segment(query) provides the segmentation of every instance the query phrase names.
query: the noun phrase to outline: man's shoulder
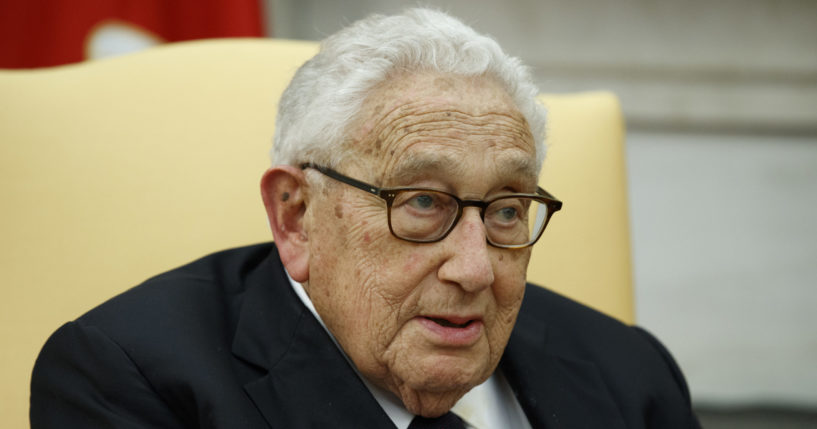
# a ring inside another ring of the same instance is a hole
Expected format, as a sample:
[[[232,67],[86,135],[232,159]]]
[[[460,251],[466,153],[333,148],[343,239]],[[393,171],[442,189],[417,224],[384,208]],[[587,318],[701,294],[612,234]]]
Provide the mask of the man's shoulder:
[[[92,413],[95,418],[126,416],[145,423],[145,427],[182,427],[181,421],[194,422],[205,408],[210,422],[261,421],[251,402],[246,400],[243,385],[259,376],[254,366],[241,364],[232,355],[244,304],[257,301],[274,302],[274,299],[256,299],[251,293],[287,289],[271,287],[277,272],[280,283],[286,281],[272,245],[264,244],[217,252],[149,279],[141,284],[114,297],[58,329],[45,344],[36,362],[32,377],[32,419],[41,423],[58,418],[93,426],[85,413]],[[54,397],[69,398],[82,406],[53,408]],[[244,427],[260,427],[261,423],[240,425]],[[213,424],[219,427],[231,427],[229,423]],[[67,423],[64,427],[80,427]]]
[[[238,310],[244,298],[247,286],[246,277],[268,264],[275,249],[271,242],[216,252],[179,267],[157,275],[91,309],[75,322],[82,326],[92,326],[112,337],[120,338],[124,341],[138,341],[137,336],[164,337],[183,336],[194,328],[199,331],[209,329],[215,331],[228,330],[237,323]]]
[[[553,328],[565,329],[579,333],[589,330],[597,331],[597,329],[610,330],[624,334],[629,331],[631,327],[612,317],[586,305],[549,289],[533,284],[527,284],[525,296],[520,312],[520,322],[528,322],[543,323]]]
[[[134,305],[151,307],[174,306],[181,310],[193,307],[191,300],[196,301],[205,301],[209,298],[214,298],[240,294],[245,286],[243,280],[249,272],[261,265],[274,249],[273,243],[265,243],[214,252],[186,264],[151,277],[140,284],[117,295],[80,317],[88,321],[98,318],[107,313],[122,311]]]
[[[594,309],[551,291],[534,285],[528,285],[525,298],[506,352],[505,369],[517,383],[525,383],[524,378],[537,371],[553,375],[554,365],[571,374],[570,381],[585,380],[585,387],[594,384],[588,380],[596,380],[596,387],[607,392],[626,421],[635,421],[648,414],[655,427],[698,427],[690,410],[689,392],[681,371],[668,351],[657,339],[643,329],[623,323]],[[532,369],[550,364],[550,369]],[[541,384],[547,378],[542,376]]]
[[[657,351],[664,352],[663,347],[648,333],[644,329],[626,324],[600,311],[548,289],[528,283],[525,296],[517,323],[518,329],[533,341],[533,336],[542,335],[541,340],[547,342],[549,353],[574,355],[591,360],[614,360],[618,358],[625,359],[639,353],[653,354]]]

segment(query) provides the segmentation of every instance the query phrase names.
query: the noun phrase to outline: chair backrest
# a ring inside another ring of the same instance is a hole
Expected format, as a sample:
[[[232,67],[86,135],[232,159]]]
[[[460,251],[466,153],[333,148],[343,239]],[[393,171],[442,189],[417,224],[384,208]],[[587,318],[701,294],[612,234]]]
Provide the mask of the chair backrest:
[[[0,427],[26,427],[30,372],[37,352],[53,330],[99,303],[157,273],[217,250],[271,239],[257,184],[267,165],[278,96],[298,66],[317,51],[316,43],[257,39],[234,39],[180,43],[103,61],[32,71],[0,71],[0,199],[2,206],[0,265],[3,280],[0,298],[0,339],[3,345],[0,366]],[[530,278],[628,322],[633,318],[623,156],[623,127],[619,105],[610,93],[590,93],[542,97],[550,112],[550,150],[542,183],[565,203],[563,211],[554,217],[531,262]]]

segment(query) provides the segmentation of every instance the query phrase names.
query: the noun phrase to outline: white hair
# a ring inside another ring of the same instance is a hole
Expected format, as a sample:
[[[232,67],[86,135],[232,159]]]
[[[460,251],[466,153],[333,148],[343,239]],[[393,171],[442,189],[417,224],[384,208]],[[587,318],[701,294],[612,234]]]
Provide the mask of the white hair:
[[[348,126],[360,110],[363,102],[371,90],[395,72],[430,71],[465,76],[489,76],[501,83],[527,121],[535,142],[537,168],[541,167],[545,152],[544,143],[545,109],[536,99],[538,88],[534,85],[527,69],[518,58],[505,54],[495,40],[477,32],[457,19],[439,11],[415,7],[395,16],[372,15],[356,22],[322,41],[319,53],[300,67],[280,99],[272,155],[273,163],[295,165],[304,162],[319,162],[333,168],[340,164],[346,151],[342,146]]]

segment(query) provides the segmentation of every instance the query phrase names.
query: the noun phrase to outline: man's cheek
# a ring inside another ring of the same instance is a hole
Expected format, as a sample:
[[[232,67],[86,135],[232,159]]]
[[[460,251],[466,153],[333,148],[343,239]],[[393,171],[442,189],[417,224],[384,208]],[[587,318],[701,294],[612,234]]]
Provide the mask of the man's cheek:
[[[420,266],[428,261],[428,257],[419,253],[413,253],[408,255],[404,260],[402,268],[402,273],[409,274],[415,272]]]

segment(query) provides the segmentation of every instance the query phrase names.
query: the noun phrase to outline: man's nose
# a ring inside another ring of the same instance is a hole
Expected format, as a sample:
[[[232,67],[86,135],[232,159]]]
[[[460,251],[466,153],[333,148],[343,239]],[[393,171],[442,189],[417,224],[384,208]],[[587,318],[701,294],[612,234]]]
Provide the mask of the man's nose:
[[[491,286],[494,281],[494,274],[492,262],[488,246],[485,227],[480,215],[479,209],[474,207],[465,208],[458,223],[448,236],[444,239],[447,254],[446,259],[438,271],[438,277],[441,281],[455,283],[468,292],[475,292]]]

